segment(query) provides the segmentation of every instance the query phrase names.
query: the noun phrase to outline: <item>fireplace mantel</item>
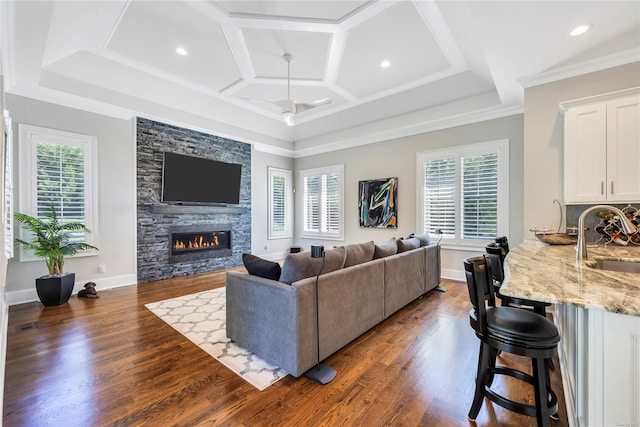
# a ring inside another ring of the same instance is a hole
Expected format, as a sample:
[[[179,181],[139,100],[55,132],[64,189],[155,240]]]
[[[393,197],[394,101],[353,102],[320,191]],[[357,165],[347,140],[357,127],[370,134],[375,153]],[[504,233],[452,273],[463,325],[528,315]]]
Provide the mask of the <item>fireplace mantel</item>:
[[[166,204],[152,204],[149,211],[153,214],[241,214],[246,213],[250,210],[246,207],[238,206],[224,206],[202,205],[188,205]]]

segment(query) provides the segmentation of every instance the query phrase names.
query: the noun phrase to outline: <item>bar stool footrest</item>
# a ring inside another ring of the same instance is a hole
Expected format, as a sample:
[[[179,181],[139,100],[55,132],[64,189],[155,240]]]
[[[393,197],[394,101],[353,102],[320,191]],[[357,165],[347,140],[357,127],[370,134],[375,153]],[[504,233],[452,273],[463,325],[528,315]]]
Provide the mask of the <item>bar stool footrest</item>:
[[[504,408],[520,414],[532,417],[536,417],[536,406],[514,401],[491,390],[490,386],[485,386],[484,391],[484,395],[493,402]],[[523,381],[533,386],[535,381],[533,376],[519,370],[502,366],[489,369],[491,374],[506,375]],[[557,405],[558,401],[556,395],[551,388],[547,387],[548,402],[547,403],[547,410],[550,417],[557,413]]]

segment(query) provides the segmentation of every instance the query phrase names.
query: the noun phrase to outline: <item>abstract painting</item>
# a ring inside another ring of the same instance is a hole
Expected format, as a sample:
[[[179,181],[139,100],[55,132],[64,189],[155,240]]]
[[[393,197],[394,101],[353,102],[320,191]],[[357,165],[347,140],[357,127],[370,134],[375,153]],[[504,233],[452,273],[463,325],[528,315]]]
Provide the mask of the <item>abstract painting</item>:
[[[359,181],[359,215],[360,227],[373,228],[397,228],[397,197],[398,177],[391,178]]]

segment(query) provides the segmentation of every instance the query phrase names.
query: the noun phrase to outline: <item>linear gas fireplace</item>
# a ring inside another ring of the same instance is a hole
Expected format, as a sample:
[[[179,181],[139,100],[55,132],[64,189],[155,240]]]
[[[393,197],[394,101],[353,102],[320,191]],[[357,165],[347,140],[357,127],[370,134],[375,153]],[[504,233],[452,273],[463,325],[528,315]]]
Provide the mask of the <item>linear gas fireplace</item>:
[[[169,262],[174,263],[221,257],[227,257],[232,255],[231,244],[231,225],[215,225],[200,224],[196,225],[169,227],[170,236],[169,243],[170,245]]]

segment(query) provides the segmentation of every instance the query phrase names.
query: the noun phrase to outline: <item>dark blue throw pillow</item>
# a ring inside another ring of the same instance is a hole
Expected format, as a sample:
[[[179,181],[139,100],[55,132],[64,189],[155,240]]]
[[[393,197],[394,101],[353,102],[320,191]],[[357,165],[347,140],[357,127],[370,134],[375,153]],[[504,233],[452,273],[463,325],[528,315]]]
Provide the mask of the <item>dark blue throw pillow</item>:
[[[273,280],[278,281],[281,274],[281,266],[276,262],[269,261],[248,253],[243,253],[242,260],[243,258],[243,263],[249,274]]]

